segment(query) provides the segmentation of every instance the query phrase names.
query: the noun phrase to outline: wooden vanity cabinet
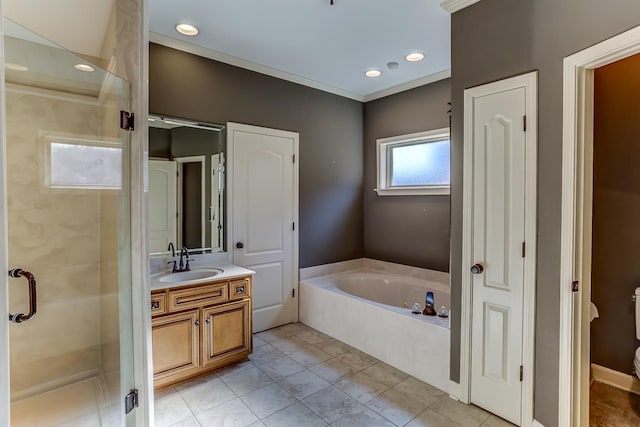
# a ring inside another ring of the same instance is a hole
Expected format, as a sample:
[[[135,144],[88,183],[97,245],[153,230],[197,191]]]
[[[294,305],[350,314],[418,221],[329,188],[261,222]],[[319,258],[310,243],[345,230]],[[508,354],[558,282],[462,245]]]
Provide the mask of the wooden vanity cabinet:
[[[154,290],[151,294],[154,388],[159,389],[215,370],[246,359],[252,351],[252,327],[251,276],[247,276],[223,281],[209,282],[196,285]]]

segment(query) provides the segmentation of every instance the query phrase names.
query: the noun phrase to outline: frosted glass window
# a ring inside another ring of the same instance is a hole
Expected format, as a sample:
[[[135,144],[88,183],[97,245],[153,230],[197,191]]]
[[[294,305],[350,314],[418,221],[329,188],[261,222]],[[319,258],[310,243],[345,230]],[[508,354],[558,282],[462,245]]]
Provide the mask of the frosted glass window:
[[[407,135],[385,138],[377,140],[377,180],[378,186],[375,190],[379,196],[392,195],[450,195],[450,133],[448,128],[441,128]]]
[[[118,147],[85,144],[50,142],[49,147],[49,168],[48,185],[52,187],[73,188],[120,189],[122,184],[122,149]]]
[[[450,141],[446,141],[430,142],[406,145],[393,146],[389,147],[391,160],[390,181],[391,187],[398,186],[413,186],[446,185],[450,185]]]

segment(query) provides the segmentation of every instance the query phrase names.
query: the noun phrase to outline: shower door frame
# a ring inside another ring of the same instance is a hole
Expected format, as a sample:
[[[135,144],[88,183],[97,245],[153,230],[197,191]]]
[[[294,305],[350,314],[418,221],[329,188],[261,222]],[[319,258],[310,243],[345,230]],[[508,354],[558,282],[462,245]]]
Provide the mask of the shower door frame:
[[[139,126],[130,135],[128,142],[131,146],[130,159],[130,234],[132,325],[133,357],[134,383],[139,395],[138,408],[134,411],[132,423],[130,415],[127,419],[127,426],[144,427],[152,425],[153,403],[153,387],[151,349],[151,326],[147,226],[147,195],[146,164],[148,157],[148,135],[147,126]],[[135,5],[127,4],[128,14],[123,17],[129,20],[134,32],[128,35],[132,44],[117,49],[126,50],[129,59],[138,59],[125,64],[128,80],[131,85],[130,100],[130,109],[136,113],[138,123],[146,123],[148,114],[148,24],[146,19],[148,8],[148,0],[134,0]],[[0,359],[0,425],[10,425],[10,374],[8,305],[9,297],[8,291],[9,279],[8,274],[0,274]],[[0,271],[8,271],[7,188],[6,163],[7,165],[6,140],[5,78],[4,67],[0,66]],[[0,64],[4,64],[4,41],[3,6],[0,0]]]

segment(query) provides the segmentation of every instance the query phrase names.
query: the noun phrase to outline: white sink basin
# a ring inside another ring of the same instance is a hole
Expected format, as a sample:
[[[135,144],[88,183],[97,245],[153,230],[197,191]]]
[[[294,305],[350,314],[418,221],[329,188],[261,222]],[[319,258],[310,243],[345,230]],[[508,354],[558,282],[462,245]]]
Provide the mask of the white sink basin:
[[[214,278],[215,276],[224,272],[222,269],[214,268],[197,268],[189,271],[170,273],[160,273],[155,278],[158,282],[170,284],[196,281]]]

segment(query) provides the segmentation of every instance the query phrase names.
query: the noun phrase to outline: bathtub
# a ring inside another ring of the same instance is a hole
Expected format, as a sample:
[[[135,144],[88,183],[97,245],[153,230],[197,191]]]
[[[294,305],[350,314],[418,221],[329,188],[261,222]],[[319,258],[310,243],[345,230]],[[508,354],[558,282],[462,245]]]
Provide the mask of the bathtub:
[[[323,276],[300,279],[299,318],[301,322],[373,356],[392,366],[405,372],[448,393],[450,342],[449,319],[435,316],[416,315],[411,313],[412,304],[417,301],[424,307],[425,294],[428,290],[434,292],[436,309],[443,305],[450,308],[450,294],[448,284],[369,269],[361,268]]]

